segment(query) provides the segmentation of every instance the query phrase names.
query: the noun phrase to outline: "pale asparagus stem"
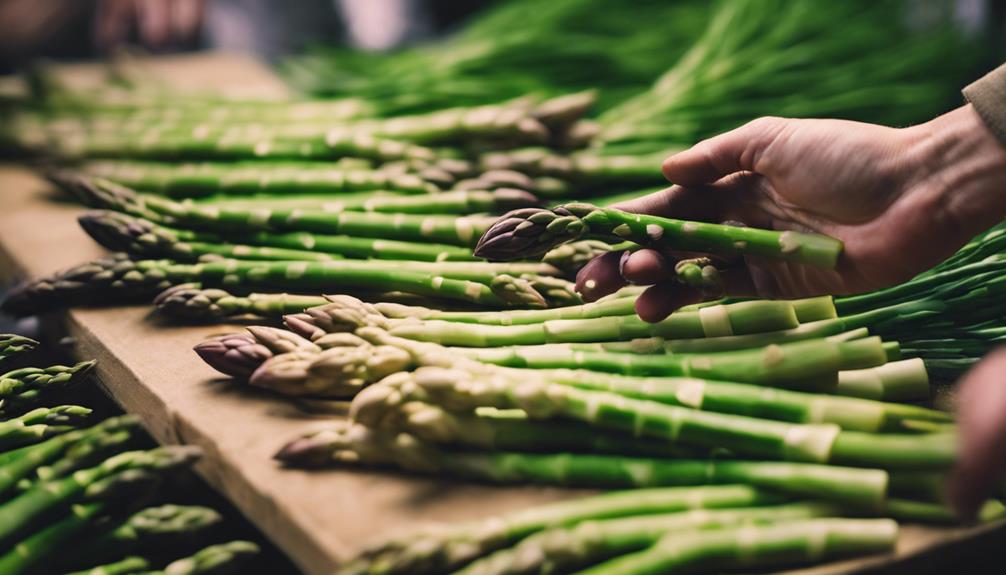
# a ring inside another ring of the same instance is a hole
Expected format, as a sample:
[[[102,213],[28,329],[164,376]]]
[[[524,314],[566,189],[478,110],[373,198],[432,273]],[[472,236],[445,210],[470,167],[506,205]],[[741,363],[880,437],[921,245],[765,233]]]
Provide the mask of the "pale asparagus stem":
[[[343,422],[303,440],[296,439],[283,448],[275,457],[288,465],[316,467],[328,465],[353,464],[396,467],[412,472],[442,474],[491,483],[536,483],[585,487],[625,488],[710,485],[742,483],[786,494],[842,502],[867,511],[879,508],[886,496],[888,473],[882,470],[787,462],[670,459],[571,453],[547,454],[500,452],[443,451],[406,433],[387,433],[356,424]]]
[[[306,349],[279,354],[263,362],[249,377],[249,384],[289,395],[337,398],[352,398],[364,387],[391,374],[410,368],[412,364],[411,356],[405,351],[393,346],[371,344],[351,334],[333,334],[324,343],[326,349],[317,351]]]
[[[351,330],[366,326],[376,326],[388,329],[392,335],[444,344],[477,347],[573,342],[615,341],[651,336],[671,338],[703,338],[735,333],[742,334],[757,333],[761,331],[797,327],[796,317],[790,304],[780,301],[756,301],[709,307],[699,311],[674,314],[661,322],[648,323],[633,315],[626,315],[546,320],[539,323],[514,325],[484,325],[438,320],[396,319],[386,318],[377,308],[348,297],[333,295],[331,304],[307,310],[297,318],[314,324],[322,331]],[[597,308],[627,310],[627,302],[597,304]],[[531,317],[541,318],[544,314]]]
[[[438,525],[409,533],[404,537],[388,540],[367,549],[352,560],[340,571],[341,575],[369,573],[425,575],[452,571],[477,558],[506,547],[536,533],[551,529],[571,528],[585,521],[610,520],[617,518],[657,516],[661,514],[680,513],[684,516],[707,509],[773,504],[779,502],[777,498],[743,485],[724,485],[690,488],[656,488],[617,492],[537,506],[471,523],[456,525]]]
[[[543,254],[556,246],[585,237],[595,237],[694,252],[704,252],[720,256],[753,255],[773,258],[833,269],[842,250],[842,242],[826,236],[788,231],[782,232],[699,222],[690,222],[629,213],[609,208],[601,208],[587,204],[566,204],[552,209],[524,208],[506,214],[488,229],[476,246],[475,255],[495,260],[508,260]]]
[[[890,519],[809,519],[765,525],[753,525],[722,529],[700,530],[690,533],[669,532],[649,549],[622,556],[581,571],[581,575],[638,575],[688,571],[697,567],[734,570],[742,568],[759,567],[764,568],[795,563],[812,564],[837,558],[885,552],[893,549],[898,537],[898,524]]]
[[[543,572],[571,572],[621,555],[647,549],[668,533],[685,533],[696,530],[732,528],[750,525],[764,525],[818,517],[839,516],[843,514],[838,506],[809,502],[784,505],[718,510],[694,510],[675,513],[584,521],[572,526],[547,529],[527,537],[512,548],[499,550],[472,563],[458,571],[458,575],[531,575]]]
[[[79,219],[80,224],[91,237],[110,250],[149,255],[171,252],[183,252],[187,256],[198,246],[220,246],[247,244],[246,248],[257,248],[259,254],[268,253],[276,254],[314,252],[317,258],[338,259],[342,257],[385,260],[413,260],[417,262],[474,261],[471,250],[465,247],[424,242],[412,242],[300,232],[279,233],[273,232],[246,232],[231,236],[210,232],[171,228],[140,217],[107,210],[92,210]]]
[[[489,370],[437,352],[416,349],[420,344],[410,344],[418,365],[450,365],[455,368],[423,367],[411,373],[401,372],[362,390],[353,401],[351,412],[355,420],[368,425],[377,423],[404,401],[431,402],[450,410],[471,410],[483,407],[523,410],[534,419],[573,419],[606,429],[666,440],[676,444],[710,448],[725,448],[739,454],[789,461],[805,461],[891,468],[945,468],[953,463],[956,453],[953,434],[907,435],[890,434],[880,435],[843,430],[836,424],[795,424],[698,410],[552,383],[542,378],[516,378],[510,373]],[[361,330],[361,335],[372,341],[388,344],[392,339],[369,330]]]

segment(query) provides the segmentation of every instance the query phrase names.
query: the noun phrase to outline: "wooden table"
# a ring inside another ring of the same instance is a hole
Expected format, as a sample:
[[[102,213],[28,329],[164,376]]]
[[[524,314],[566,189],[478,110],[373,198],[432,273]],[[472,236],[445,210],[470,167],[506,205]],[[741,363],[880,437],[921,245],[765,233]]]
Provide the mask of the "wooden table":
[[[224,494],[307,574],[330,574],[340,561],[366,544],[428,522],[467,520],[575,495],[576,491],[538,487],[493,487],[408,476],[351,470],[312,472],[282,469],[270,457],[289,439],[316,426],[325,418],[306,405],[225,381],[196,357],[190,348],[210,334],[234,330],[227,326],[179,327],[163,323],[146,306],[106,309],[78,309],[46,318],[46,324],[59,323],[59,331],[71,336],[79,357],[99,359],[97,371],[104,388],[126,411],[137,414],[160,442],[198,445],[206,452],[197,469],[209,483]],[[52,199],[56,191],[25,168],[5,164],[0,167],[0,267],[7,276],[31,277],[46,274],[101,255],[103,251],[78,228],[74,219],[83,209]],[[151,64],[151,71],[173,84],[187,87],[246,86],[260,92],[280,93],[283,88],[269,71],[247,59],[222,54],[164,59]],[[1001,527],[939,529],[905,526],[895,554],[827,565],[798,573],[849,573],[886,566],[885,572],[899,572],[895,565],[924,551],[962,542]],[[92,83],[98,75],[93,67],[79,66],[64,71],[73,82]]]

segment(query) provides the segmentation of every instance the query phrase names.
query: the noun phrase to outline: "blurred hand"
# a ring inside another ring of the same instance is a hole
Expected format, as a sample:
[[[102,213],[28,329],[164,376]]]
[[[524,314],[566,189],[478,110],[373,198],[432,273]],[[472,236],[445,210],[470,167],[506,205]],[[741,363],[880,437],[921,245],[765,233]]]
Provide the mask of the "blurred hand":
[[[963,518],[972,519],[986,498],[1001,493],[1006,467],[1006,348],[1001,348],[984,359],[959,382],[958,397],[958,411],[960,455],[948,485],[948,500]]]
[[[992,226],[1006,215],[1006,148],[999,143],[969,104],[921,126],[899,129],[847,121],[762,118],[666,159],[663,174],[677,186],[615,206],[626,211],[683,219],[736,223],[763,228],[823,233],[841,239],[846,245],[836,269],[830,270],[748,256],[724,273],[727,294],[782,298],[869,291],[899,283],[943,260],[977,233]],[[645,321],[659,321],[680,306],[702,300],[702,294],[673,280],[674,254],[645,249],[623,254],[606,254],[583,267],[576,281],[589,302],[629,284],[652,285],[637,299],[636,310]]]
[[[154,50],[175,46],[184,45],[193,41],[199,33],[203,14],[203,0],[99,0],[95,24],[95,42],[101,49],[108,50],[130,42],[134,29],[142,46]]]

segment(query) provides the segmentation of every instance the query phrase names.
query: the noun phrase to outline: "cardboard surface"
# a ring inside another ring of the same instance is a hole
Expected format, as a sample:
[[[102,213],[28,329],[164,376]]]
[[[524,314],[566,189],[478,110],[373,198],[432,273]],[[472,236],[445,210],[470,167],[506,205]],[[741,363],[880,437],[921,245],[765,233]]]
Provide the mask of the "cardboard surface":
[[[78,356],[98,359],[98,373],[104,387],[125,410],[139,415],[159,442],[197,444],[206,451],[197,469],[309,575],[330,574],[340,560],[367,544],[430,522],[468,520],[585,493],[580,491],[535,487],[491,487],[427,478],[355,470],[305,471],[280,469],[270,458],[287,440],[322,423],[330,415],[318,414],[317,405],[293,401],[223,380],[191,351],[192,346],[211,334],[235,330],[227,326],[177,327],[160,322],[148,306],[74,310],[45,318],[73,337]],[[104,252],[77,227],[75,218],[83,208],[54,200],[54,190],[25,167],[0,164],[0,270],[9,277],[43,275],[99,256]],[[235,56],[207,55],[158,61],[150,70],[167,80],[208,87],[242,84],[264,92],[283,90],[271,73],[254,62]],[[970,539],[995,527],[939,529],[905,525],[896,554],[838,563],[792,573],[819,575],[857,572],[886,566],[882,572],[899,573],[898,562],[924,551]],[[76,81],[93,83],[96,69],[84,66],[66,70]]]

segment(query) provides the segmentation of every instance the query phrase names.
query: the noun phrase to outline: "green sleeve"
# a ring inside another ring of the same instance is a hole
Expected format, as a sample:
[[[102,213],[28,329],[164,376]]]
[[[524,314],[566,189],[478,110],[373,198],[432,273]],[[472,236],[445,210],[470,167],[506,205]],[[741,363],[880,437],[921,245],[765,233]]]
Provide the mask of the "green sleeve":
[[[978,113],[1000,141],[1006,144],[1006,64],[1003,64],[982,78],[966,87],[963,91],[964,96],[974,107]]]

